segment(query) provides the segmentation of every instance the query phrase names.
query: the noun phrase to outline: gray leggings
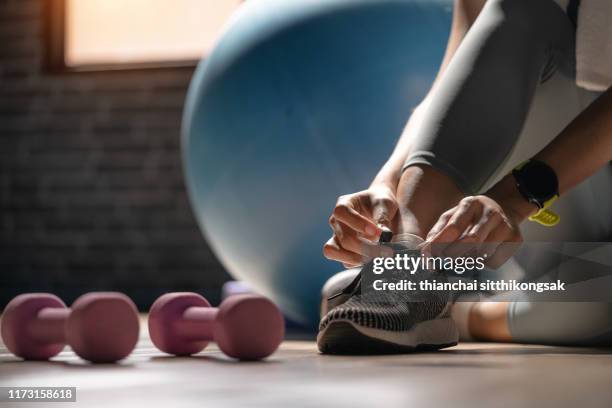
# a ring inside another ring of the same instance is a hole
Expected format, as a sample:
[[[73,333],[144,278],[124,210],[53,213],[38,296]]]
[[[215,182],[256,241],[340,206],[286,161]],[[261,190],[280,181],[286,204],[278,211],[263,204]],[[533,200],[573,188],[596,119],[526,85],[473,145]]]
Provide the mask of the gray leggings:
[[[523,160],[535,154],[551,140],[598,95],[576,88],[573,78],[575,71],[574,28],[564,11],[551,0],[489,0],[466,36],[446,70],[431,92],[413,140],[413,149],[404,167],[416,164],[431,165],[449,175],[465,193],[471,195],[483,191]],[[511,303],[508,317],[513,338],[520,342],[581,345],[596,344],[612,345],[612,304],[599,302],[565,303],[526,302]],[[561,198],[554,207],[562,216],[562,223],[554,228],[545,228],[528,222],[521,228],[526,241],[607,241],[612,231],[612,219],[609,215],[612,204],[612,171],[606,167]],[[524,259],[515,259],[517,267],[535,264],[532,257],[527,263]],[[524,273],[539,273],[543,271],[528,271]]]

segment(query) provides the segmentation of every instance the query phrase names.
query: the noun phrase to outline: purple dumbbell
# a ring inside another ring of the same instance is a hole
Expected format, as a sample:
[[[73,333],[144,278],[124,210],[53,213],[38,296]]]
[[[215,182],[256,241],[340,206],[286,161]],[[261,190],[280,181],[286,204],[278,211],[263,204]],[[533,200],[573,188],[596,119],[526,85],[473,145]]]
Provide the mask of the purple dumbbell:
[[[81,357],[94,363],[106,363],[118,361],[129,355],[137,343],[139,334],[139,321],[136,306],[126,295],[114,292],[100,292],[86,294],[78,298],[70,309],[55,295],[44,293],[23,294],[14,298],[5,308],[1,325],[1,335],[6,346],[13,354],[28,360],[43,360],[51,358],[60,352],[66,344],[70,345],[74,352]]]
[[[148,323],[151,340],[158,349],[167,353],[177,355],[189,355],[197,353],[204,349],[210,341],[214,340],[226,355],[243,360],[255,360],[267,357],[277,349],[284,336],[284,319],[276,305],[266,298],[258,295],[234,295],[222,302],[219,308],[213,308],[206,299],[198,294],[185,292],[165,294],[155,301],[150,311]]]

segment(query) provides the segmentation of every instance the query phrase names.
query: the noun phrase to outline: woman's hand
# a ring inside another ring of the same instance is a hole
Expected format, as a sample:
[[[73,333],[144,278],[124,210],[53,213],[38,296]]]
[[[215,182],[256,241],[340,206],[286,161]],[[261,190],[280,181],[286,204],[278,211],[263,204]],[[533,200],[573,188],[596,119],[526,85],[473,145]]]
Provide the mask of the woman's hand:
[[[486,264],[494,268],[499,267],[511,257],[522,241],[522,237],[518,225],[522,219],[509,208],[505,209],[502,205],[492,198],[485,195],[465,197],[458,205],[442,214],[437,222],[427,235],[427,239],[422,248],[423,252],[429,255],[455,257],[469,254],[470,255],[483,256],[487,258]]]
[[[329,221],[333,234],[323,247],[323,252],[326,258],[338,261],[348,268],[362,265],[366,260],[381,254],[385,250],[375,243],[381,232],[379,225],[390,227],[398,209],[398,205],[394,190],[386,184],[379,184],[359,192],[339,197]]]

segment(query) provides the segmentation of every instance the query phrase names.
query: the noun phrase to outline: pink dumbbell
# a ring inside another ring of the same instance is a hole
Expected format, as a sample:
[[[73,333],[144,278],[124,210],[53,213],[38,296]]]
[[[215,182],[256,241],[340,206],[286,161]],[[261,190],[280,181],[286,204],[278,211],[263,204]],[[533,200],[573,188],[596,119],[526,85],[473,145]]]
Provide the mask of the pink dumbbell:
[[[76,354],[89,361],[99,363],[115,362],[128,356],[137,343],[139,332],[139,321],[136,306],[125,294],[110,292],[99,292],[86,294],[78,298],[70,309],[55,295],[44,293],[23,294],[16,297],[6,306],[2,319],[1,334],[6,347],[14,354],[27,360],[43,360],[55,356],[68,344]]]
[[[284,336],[284,319],[278,308],[269,300],[260,296],[248,294],[231,296],[222,303],[219,308],[213,308],[206,299],[197,293],[167,293],[155,301],[150,311],[148,323],[151,340],[158,349],[167,353],[177,355],[189,355],[197,353],[204,349],[210,341],[214,340],[226,355],[243,360],[255,360],[267,357],[277,349]]]

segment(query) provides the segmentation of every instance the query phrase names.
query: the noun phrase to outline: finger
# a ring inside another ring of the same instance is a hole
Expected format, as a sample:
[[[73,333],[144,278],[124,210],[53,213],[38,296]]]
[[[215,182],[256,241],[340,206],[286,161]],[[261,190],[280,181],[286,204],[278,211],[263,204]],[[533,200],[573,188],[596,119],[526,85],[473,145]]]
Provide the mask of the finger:
[[[344,234],[339,222],[337,221],[333,215],[332,215],[329,220],[329,224],[331,228],[333,233],[338,239],[342,239]]]
[[[491,268],[495,269],[501,267],[507,260],[511,258],[521,245],[522,239],[520,235],[504,227],[501,231],[496,230],[492,235],[492,236],[497,244],[492,252],[487,252],[487,254],[485,263]]]
[[[463,240],[459,240],[452,243],[448,244],[445,248],[441,249],[441,255],[446,257],[450,257],[454,258],[464,256],[469,256],[474,255],[477,253],[479,245],[473,242],[463,242]]]
[[[468,227],[472,225],[480,215],[481,208],[480,205],[473,201],[466,201],[461,204],[442,229],[430,240],[432,253],[442,253],[446,247],[461,237]]]
[[[375,240],[381,232],[379,227],[371,220],[358,213],[349,203],[339,202],[334,210],[333,215],[336,220],[348,226],[352,229],[368,238]]]
[[[489,235],[503,222],[502,216],[498,212],[492,211],[484,211],[477,223],[469,230],[462,240],[462,241],[467,242],[481,243],[488,240]]]
[[[383,197],[379,198],[375,198],[372,202],[373,209],[372,212],[374,221],[376,224],[391,228],[391,224],[396,214],[398,209],[396,201],[394,199],[387,197]]]
[[[425,241],[419,246],[420,252],[426,256],[432,256],[432,246],[431,239],[437,235],[443,228],[448,222],[456,210],[456,207],[454,207],[442,214],[436,223],[431,229],[427,235]]]
[[[355,232],[345,225],[339,222],[339,227],[341,230],[341,237],[336,234],[336,241],[340,246],[342,248],[348,251],[362,255],[362,263],[374,257],[381,256],[392,256],[393,252],[391,248],[375,244],[358,236]]]
[[[485,263],[489,266],[489,262],[491,258],[496,252],[498,247],[510,237],[511,233],[508,229],[504,228],[503,225],[498,225],[489,235],[486,241],[481,244],[479,250],[479,255],[486,259]]]
[[[426,241],[428,241],[438,234],[447,223],[456,210],[456,206],[442,214],[436,223],[427,234]]]
[[[337,241],[335,235],[325,243],[323,249],[323,253],[326,258],[331,260],[338,261],[344,264],[348,264],[357,266],[362,264],[362,256],[359,254],[353,253],[342,248]]]
[[[333,214],[329,217],[328,222],[328,223],[332,229],[333,231],[334,225],[335,221],[336,223],[336,219],[333,215]]]
[[[445,248],[443,252],[445,256],[453,257],[457,257],[469,255],[476,255],[481,253],[482,242],[489,240],[489,235],[502,224],[502,217],[496,212],[490,211],[484,211],[479,220],[462,235],[459,240]]]
[[[350,269],[355,268],[361,266],[359,265],[344,263],[342,263],[342,264],[346,269]]]

